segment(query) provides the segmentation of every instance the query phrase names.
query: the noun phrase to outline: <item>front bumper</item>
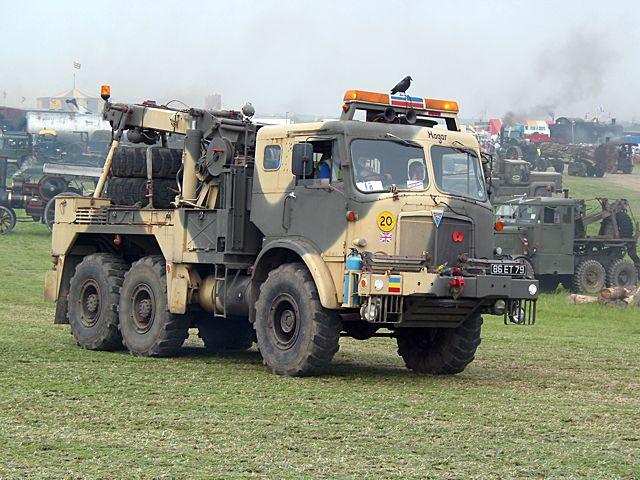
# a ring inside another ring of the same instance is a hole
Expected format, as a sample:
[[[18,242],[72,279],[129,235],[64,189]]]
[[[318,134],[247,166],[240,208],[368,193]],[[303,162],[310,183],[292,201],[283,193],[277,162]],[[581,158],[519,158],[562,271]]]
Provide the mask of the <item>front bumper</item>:
[[[456,276],[428,273],[423,270],[416,272],[378,273],[364,272],[359,275],[357,294],[360,304],[360,312],[363,320],[373,323],[391,324],[398,327],[456,327],[472,315],[487,313],[495,315],[503,315],[505,323],[531,324],[535,323],[538,280],[483,274],[472,276]]]
[[[450,283],[456,277],[420,272],[378,273],[363,272],[360,276],[360,281],[358,287],[358,295],[366,297],[384,295],[407,296],[426,296],[440,298],[452,298]],[[491,275],[478,275],[471,277],[463,276],[464,283],[457,297],[475,299],[511,299],[536,300],[538,292],[538,280]]]

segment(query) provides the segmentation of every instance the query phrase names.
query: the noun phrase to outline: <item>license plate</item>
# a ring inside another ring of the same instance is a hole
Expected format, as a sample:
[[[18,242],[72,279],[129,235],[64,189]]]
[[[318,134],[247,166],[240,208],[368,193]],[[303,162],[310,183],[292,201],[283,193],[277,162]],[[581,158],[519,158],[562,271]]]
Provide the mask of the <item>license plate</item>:
[[[491,264],[491,274],[494,275],[519,276],[524,276],[526,272],[526,266],[523,264]]]

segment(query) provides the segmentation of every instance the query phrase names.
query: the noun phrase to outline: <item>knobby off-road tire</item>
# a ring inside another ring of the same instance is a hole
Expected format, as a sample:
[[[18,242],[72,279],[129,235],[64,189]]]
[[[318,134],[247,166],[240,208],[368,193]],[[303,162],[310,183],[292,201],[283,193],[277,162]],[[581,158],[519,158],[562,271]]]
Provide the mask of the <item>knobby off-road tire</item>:
[[[113,176],[118,177],[147,178],[147,158],[146,147],[125,147],[119,147],[115,150],[112,162],[111,169]],[[175,179],[182,163],[182,150],[176,149],[157,147],[152,147],[152,178]]]
[[[636,286],[638,279],[638,273],[635,266],[631,263],[624,259],[618,259],[609,265],[607,272],[607,279],[606,283],[608,287],[612,287],[621,286],[625,287],[630,286]]]
[[[68,295],[68,311],[67,316],[73,336],[80,347],[92,350],[105,350],[109,351],[122,349],[122,338],[118,327],[119,319],[117,310],[120,298],[120,292],[127,266],[123,260],[111,254],[105,253],[97,253],[85,257],[76,268],[75,272],[70,281],[70,287]]]
[[[477,348],[481,341],[481,328],[483,321],[481,315],[475,314],[456,328],[414,328],[398,329],[397,336],[398,354],[402,357],[407,367],[417,373],[427,373],[437,375],[447,375],[460,373],[473,361]]]
[[[596,260],[588,259],[580,262],[576,267],[572,282],[572,290],[575,292],[594,293],[598,293],[605,287],[606,273],[602,264]]]
[[[167,302],[167,285],[165,261],[162,256],[146,256],[134,263],[126,273],[122,285],[119,304],[119,311],[120,329],[124,344],[132,354],[142,356],[164,357],[174,355],[181,347],[188,335],[188,330],[190,325],[189,316],[170,313]]]
[[[225,318],[213,318],[202,320],[198,323],[198,336],[202,339],[207,350],[212,352],[231,351],[241,351],[249,349],[252,345],[254,340],[254,331],[252,326],[246,317],[232,316]]]
[[[261,286],[256,308],[255,328],[258,346],[265,365],[275,374],[297,376],[305,376],[320,373],[331,361],[338,349],[341,326],[339,318],[335,313],[322,307],[315,284],[305,265],[301,263],[291,263],[282,265],[269,273],[268,277]]]
[[[119,205],[131,206],[138,203],[142,206],[148,205],[149,199],[147,196],[147,180],[144,178],[129,178],[113,177],[109,180],[108,189],[108,194],[114,204]],[[171,204],[175,199],[177,188],[177,184],[175,179],[153,179],[153,204],[155,208],[171,208]]]
[[[623,211],[616,212],[616,222],[618,226],[618,230],[621,238],[633,238],[634,234],[634,223],[629,214]]]

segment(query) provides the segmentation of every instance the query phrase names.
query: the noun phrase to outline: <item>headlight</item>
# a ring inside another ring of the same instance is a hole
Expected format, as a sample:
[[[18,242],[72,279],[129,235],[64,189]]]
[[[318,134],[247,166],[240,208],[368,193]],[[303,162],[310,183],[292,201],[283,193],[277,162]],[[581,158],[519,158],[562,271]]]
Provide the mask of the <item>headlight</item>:
[[[528,288],[528,291],[531,296],[537,295],[536,294],[538,290],[537,286],[534,284],[530,284]]]
[[[502,315],[505,313],[506,309],[506,304],[505,300],[501,299],[497,299],[493,307],[493,313],[496,315]]]
[[[374,303],[369,303],[371,304],[366,304],[362,306],[360,311],[361,317],[364,321],[372,322],[376,321],[378,317],[378,306]]]

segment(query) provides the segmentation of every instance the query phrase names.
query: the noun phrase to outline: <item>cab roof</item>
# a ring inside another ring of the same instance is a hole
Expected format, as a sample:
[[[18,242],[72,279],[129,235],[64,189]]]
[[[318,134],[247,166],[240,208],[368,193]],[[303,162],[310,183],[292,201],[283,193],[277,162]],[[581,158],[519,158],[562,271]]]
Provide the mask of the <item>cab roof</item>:
[[[259,129],[257,135],[257,139],[282,138],[295,135],[302,135],[306,133],[310,135],[333,135],[344,134],[352,137],[375,138],[383,139],[387,132],[403,139],[411,140],[434,141],[438,143],[449,144],[455,140],[467,146],[477,146],[477,138],[471,133],[436,128],[411,125],[367,122],[355,120],[331,120],[333,121],[303,123],[284,125],[274,125],[264,126]]]

